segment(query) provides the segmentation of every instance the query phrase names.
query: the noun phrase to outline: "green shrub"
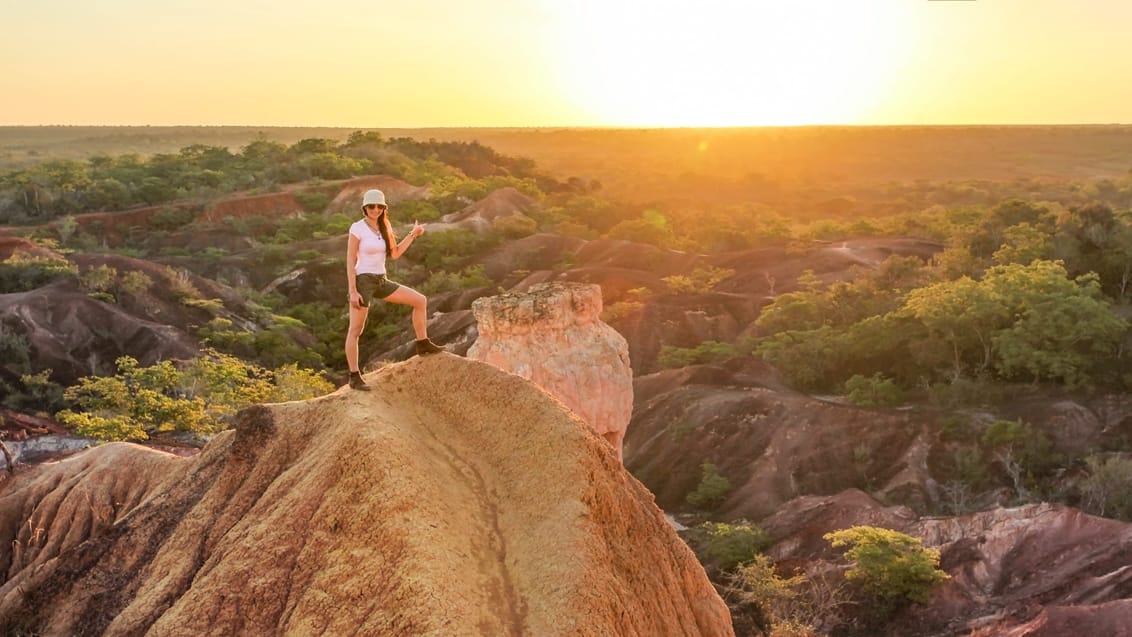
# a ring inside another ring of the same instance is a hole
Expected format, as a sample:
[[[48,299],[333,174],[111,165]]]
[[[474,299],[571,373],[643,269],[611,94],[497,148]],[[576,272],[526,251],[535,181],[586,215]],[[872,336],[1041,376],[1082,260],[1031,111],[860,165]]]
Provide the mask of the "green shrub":
[[[868,378],[857,373],[844,382],[844,387],[848,401],[855,405],[870,407],[889,407],[899,405],[904,401],[903,392],[894,380],[885,377],[879,371]]]
[[[681,440],[697,430],[700,424],[699,420],[685,415],[685,417],[668,427],[668,431],[673,440]]]
[[[17,253],[0,263],[0,293],[8,293],[30,291],[44,286],[61,277],[78,275],[78,266],[64,259],[41,257],[31,257]]]
[[[687,495],[686,499],[688,503],[695,507],[705,510],[713,509],[723,502],[729,493],[731,488],[730,482],[718,472],[717,466],[712,463],[705,463],[701,465],[702,477],[696,489]]]
[[[1096,515],[1132,522],[1132,458],[1117,455],[1109,456],[1094,455],[1086,458],[1086,472],[1078,487],[1082,495],[1082,508]]]
[[[25,336],[0,323],[0,365],[15,373],[22,373],[30,371],[30,344]]]
[[[690,365],[722,361],[739,355],[739,349],[734,345],[717,341],[706,341],[693,348],[682,348],[668,345],[662,346],[658,359],[661,366],[667,369],[679,368]]]
[[[171,231],[179,229],[193,222],[196,217],[196,213],[191,210],[180,207],[171,206],[163,208],[152,215],[149,220],[149,225],[157,229],[167,231]]]
[[[927,603],[932,587],[949,577],[939,567],[939,550],[923,547],[920,539],[889,529],[867,526],[855,526],[822,536],[835,548],[848,547],[844,555],[853,563],[845,575],[847,580],[858,585],[863,596],[861,607],[867,609],[871,619],[884,621],[909,603]]]
[[[293,195],[296,201],[305,212],[312,213],[320,213],[330,204],[331,198],[329,195],[321,192],[295,192]]]
[[[961,414],[949,414],[942,418],[940,424],[940,436],[943,441],[948,442],[973,443],[978,439],[977,433],[972,425],[969,417]]]
[[[139,295],[148,291],[153,282],[151,277],[145,273],[140,271],[130,271],[121,275],[118,282],[119,291],[135,296]]]
[[[537,222],[525,216],[519,215],[512,215],[510,216],[497,218],[492,225],[492,231],[508,239],[514,239],[528,236],[537,232],[538,228]]]
[[[288,364],[272,372],[214,350],[206,350],[203,355],[178,367],[168,360],[141,368],[136,359],[125,357],[117,359],[118,373],[112,377],[86,377],[65,391],[65,398],[75,404],[78,410],[62,410],[55,417],[81,435],[108,440],[141,440],[159,432],[184,431],[207,434],[227,428],[238,410],[255,403],[310,398],[331,391],[334,386],[317,374]]]
[[[690,538],[701,555],[724,571],[730,571],[741,565],[748,563],[769,545],[769,536],[760,528],[743,519],[732,523],[706,522],[694,528],[690,533]]]
[[[118,274],[116,269],[108,265],[102,265],[89,269],[80,276],[80,282],[88,291],[95,292],[110,292],[115,286]]]
[[[815,583],[802,574],[796,574],[787,578],[779,575],[775,566],[768,556],[759,554],[738,568],[727,592],[742,603],[754,605],[758,610],[754,613],[756,625],[769,637],[815,637],[821,633],[814,627],[823,623],[829,625],[837,612],[836,606],[842,601],[837,590],[829,591],[829,595],[817,596]]]
[[[625,318],[634,314],[643,308],[644,304],[638,301],[619,301],[603,308],[601,319],[606,322],[615,321]]]
[[[434,271],[419,287],[420,292],[427,295],[450,291],[471,289],[491,285],[492,281],[484,275],[482,265],[478,264],[463,269],[459,272],[448,272],[441,270]]]
[[[107,292],[90,292],[86,294],[90,298],[110,304],[115,304],[117,301],[116,297],[112,294]]]
[[[1046,475],[1059,464],[1060,459],[1048,434],[1019,419],[1014,421],[998,420],[989,425],[980,440],[982,447],[1000,459],[1004,465],[1014,462],[1029,479]],[[1012,467],[1004,466],[1009,473]]]
[[[691,293],[708,291],[715,287],[718,283],[734,275],[734,270],[709,266],[705,268],[697,268],[687,275],[674,275],[661,278],[672,293]]]
[[[23,374],[20,379],[23,386],[23,391],[11,391],[3,400],[3,404],[9,408],[23,411],[53,413],[67,406],[64,396],[64,387],[50,380],[51,370],[44,370],[36,374]]]

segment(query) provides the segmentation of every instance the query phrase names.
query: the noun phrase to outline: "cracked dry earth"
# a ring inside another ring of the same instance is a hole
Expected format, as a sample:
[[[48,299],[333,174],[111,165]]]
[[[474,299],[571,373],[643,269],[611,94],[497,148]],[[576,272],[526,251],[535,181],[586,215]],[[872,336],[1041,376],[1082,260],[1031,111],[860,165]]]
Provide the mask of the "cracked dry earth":
[[[621,467],[610,447],[557,401],[523,379],[478,362],[443,354],[384,367],[366,378],[375,390],[365,393],[343,389],[315,400],[254,407],[242,413],[236,429],[219,435],[196,457],[178,458],[134,445],[113,443],[26,471],[0,484],[0,542],[14,550],[0,554],[0,625],[20,635],[732,635],[729,613],[692,554],[665,521],[650,493]]]

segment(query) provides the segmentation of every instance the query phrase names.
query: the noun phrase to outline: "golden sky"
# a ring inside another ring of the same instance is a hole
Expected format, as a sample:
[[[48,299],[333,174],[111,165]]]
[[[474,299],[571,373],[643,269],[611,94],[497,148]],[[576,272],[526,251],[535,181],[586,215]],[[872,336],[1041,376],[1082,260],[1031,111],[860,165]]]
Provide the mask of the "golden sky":
[[[374,127],[492,126],[745,126],[815,124],[1027,124],[1132,123],[1132,0],[534,0],[10,0],[0,6],[1,125],[252,125]]]

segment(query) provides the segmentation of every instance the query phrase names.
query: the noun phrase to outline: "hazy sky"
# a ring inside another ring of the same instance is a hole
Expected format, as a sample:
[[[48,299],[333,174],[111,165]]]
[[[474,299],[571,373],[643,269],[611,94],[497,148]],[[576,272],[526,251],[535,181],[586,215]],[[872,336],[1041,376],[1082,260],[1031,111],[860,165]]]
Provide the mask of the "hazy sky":
[[[1132,0],[303,0],[0,0],[1,124],[168,125],[272,125],[374,127],[478,126],[716,126],[808,124],[993,124],[1132,123]]]

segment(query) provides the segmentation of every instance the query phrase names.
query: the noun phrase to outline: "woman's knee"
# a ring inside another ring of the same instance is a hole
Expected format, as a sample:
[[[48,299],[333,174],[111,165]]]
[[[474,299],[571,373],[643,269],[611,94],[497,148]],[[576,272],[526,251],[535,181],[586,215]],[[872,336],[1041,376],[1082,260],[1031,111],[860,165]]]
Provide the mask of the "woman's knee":
[[[414,289],[403,287],[405,294],[405,299],[407,303],[415,308],[425,308],[427,304],[427,297]]]

